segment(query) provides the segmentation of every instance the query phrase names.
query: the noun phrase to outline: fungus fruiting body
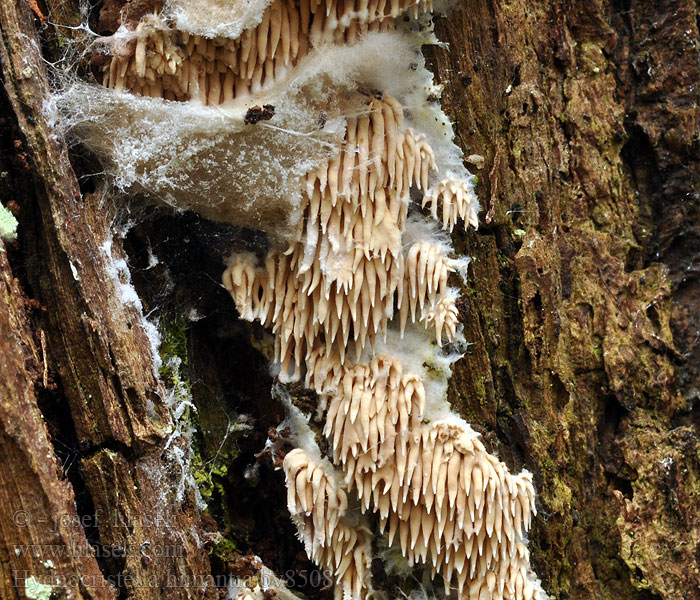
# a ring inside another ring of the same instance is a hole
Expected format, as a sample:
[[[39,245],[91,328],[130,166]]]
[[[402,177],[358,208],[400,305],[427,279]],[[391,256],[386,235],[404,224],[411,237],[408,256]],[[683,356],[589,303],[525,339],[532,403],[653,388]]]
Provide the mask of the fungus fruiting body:
[[[284,458],[289,510],[309,558],[332,573],[338,598],[359,600],[371,593],[372,533],[364,520],[347,510],[349,502],[378,515],[381,530],[412,565],[424,565],[464,598],[527,599],[544,596],[530,565],[525,536],[536,508],[531,474],[514,475],[486,449],[470,426],[450,409],[444,396],[450,367],[462,342],[454,277],[466,275],[468,260],[455,258],[448,234],[458,222],[477,227],[478,204],[448,122],[435,103],[436,90],[420,56],[420,44],[432,39],[426,15],[432,8],[427,0],[262,0],[239,2],[169,0],[158,14],[145,15],[132,30],[123,27],[105,43],[112,53],[103,73],[102,87],[74,82],[57,95],[56,104],[72,118],[71,127],[102,159],[117,188],[147,192],[179,208],[194,209],[209,217],[268,232],[269,247],[228,257],[223,280],[242,318],[259,321],[274,334],[274,361],[280,382],[301,381],[318,393],[326,412],[323,433],[330,442],[330,456],[323,459],[311,435],[299,435],[300,446]],[[92,94],[89,108],[80,103],[86,89]]]

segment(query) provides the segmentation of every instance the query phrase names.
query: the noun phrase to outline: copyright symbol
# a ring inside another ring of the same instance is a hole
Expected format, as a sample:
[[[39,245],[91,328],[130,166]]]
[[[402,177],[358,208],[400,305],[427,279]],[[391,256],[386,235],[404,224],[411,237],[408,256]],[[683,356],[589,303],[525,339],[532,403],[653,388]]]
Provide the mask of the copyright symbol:
[[[27,511],[21,510],[15,512],[13,516],[13,522],[16,527],[21,528],[27,527],[31,521],[31,516]]]

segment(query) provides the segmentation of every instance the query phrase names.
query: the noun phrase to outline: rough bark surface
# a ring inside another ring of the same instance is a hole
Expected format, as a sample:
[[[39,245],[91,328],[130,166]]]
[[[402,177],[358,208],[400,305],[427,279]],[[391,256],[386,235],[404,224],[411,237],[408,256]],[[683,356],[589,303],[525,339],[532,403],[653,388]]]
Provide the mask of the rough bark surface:
[[[460,306],[470,350],[455,366],[449,399],[511,468],[534,471],[540,510],[531,537],[534,565],[548,593],[555,598],[700,599],[700,412],[700,217],[698,4],[694,2],[468,0],[435,25],[448,48],[425,48],[465,155],[476,155],[482,227],[475,233],[455,235],[459,252],[474,257]],[[126,237],[115,234],[121,210],[91,187],[80,151],[70,164],[65,144],[51,135],[41,108],[48,86],[36,32],[39,27],[49,55],[70,31],[41,26],[40,13],[55,23],[76,25],[77,3],[10,1],[0,4],[1,57],[3,82],[0,192],[5,206],[11,200],[21,224],[19,242],[0,255],[0,395],[0,596],[27,598],[15,571],[64,582],[75,572],[94,585],[53,589],[56,598],[215,598],[212,576],[254,573],[243,556],[252,553],[315,599],[326,594],[307,581],[311,566],[301,553],[286,514],[282,477],[262,451],[269,429],[284,419],[263,357],[270,340],[260,329],[237,320],[232,302],[217,284],[226,252],[255,244],[256,234],[146,208]],[[170,437],[176,427],[170,411],[177,387],[184,384],[198,407],[193,472],[209,505],[208,514],[199,514],[192,491],[182,487],[184,439]],[[94,552],[58,558],[16,555],[17,544],[85,547],[86,540]],[[165,365],[158,373],[142,312],[160,317]],[[107,32],[116,21],[120,2],[106,1],[99,27]],[[143,307],[123,300],[129,275],[141,296]],[[18,527],[13,519],[18,510],[29,511],[34,526]],[[35,526],[65,518],[57,532]],[[148,3],[134,0],[126,4],[133,15]],[[386,586],[380,560],[374,578]],[[298,390],[297,402],[313,403]],[[224,537],[212,547],[216,528]]]
[[[55,590],[64,594],[75,585],[74,573],[82,573],[82,586],[76,597],[87,599],[114,599],[117,591],[104,580],[82,527],[83,523],[76,509],[74,491],[69,481],[62,477],[62,470],[55,457],[37,401],[41,393],[47,393],[46,361],[45,348],[35,339],[27,312],[30,305],[9,265],[4,244],[0,241],[0,363],[3,372],[0,381],[0,454],[2,461],[0,472],[0,538],[7,543],[0,546],[0,596],[5,600],[14,600],[36,592],[37,584],[46,586],[46,581],[56,581]],[[34,549],[69,548],[73,551],[66,555],[35,555]],[[40,332],[39,340],[46,339]]]
[[[205,532],[200,531],[199,518],[191,497],[176,493],[183,475],[176,452],[168,452],[168,438],[175,431],[166,402],[166,391],[154,368],[154,357],[139,305],[124,300],[128,275],[123,250],[110,229],[114,214],[98,195],[81,195],[63,140],[57,139],[48,127],[42,105],[49,89],[29,2],[4,2],[0,7],[2,34],[1,54],[6,103],[13,110],[15,122],[4,124],[16,154],[5,192],[19,207],[27,258],[32,262],[25,275],[35,297],[46,309],[40,323],[47,332],[52,371],[58,379],[70,414],[70,434],[77,447],[81,481],[94,506],[91,517],[96,525],[96,538],[91,540],[102,559],[106,580],[102,586],[109,591],[113,583],[125,598],[194,598],[212,597]],[[3,538],[10,566],[23,565],[13,546],[22,541],[9,534]],[[56,501],[71,505],[65,487]],[[23,442],[31,446],[39,442],[28,435]],[[88,570],[74,569],[82,576],[88,576]],[[17,580],[10,589],[22,590]],[[10,394],[2,402],[14,402]],[[63,517],[56,508],[55,520]]]
[[[478,190],[486,209],[481,230],[462,240],[462,250],[474,257],[463,313],[472,347],[452,379],[452,398],[472,423],[482,424],[502,456],[535,472],[541,511],[532,535],[535,565],[549,593],[562,598],[700,598],[698,506],[700,465],[697,431],[700,225],[698,190],[698,8],[696,2],[473,2],[438,24],[439,37],[450,41],[450,49],[431,52],[437,72],[447,90],[446,103],[465,151],[486,156]]]

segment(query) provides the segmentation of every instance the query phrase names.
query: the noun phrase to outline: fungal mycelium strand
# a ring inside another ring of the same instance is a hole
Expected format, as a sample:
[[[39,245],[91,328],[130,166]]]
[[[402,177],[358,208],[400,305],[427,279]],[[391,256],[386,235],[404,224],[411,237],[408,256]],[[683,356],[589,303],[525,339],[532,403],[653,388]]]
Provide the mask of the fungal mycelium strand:
[[[223,279],[243,319],[258,320],[275,335],[274,359],[280,382],[302,381],[319,394],[326,409],[324,432],[330,443],[330,457],[323,458],[307,425],[296,418],[298,447],[284,458],[289,510],[310,559],[332,572],[337,598],[360,600],[371,594],[372,531],[357,513],[376,512],[381,529],[411,565],[424,565],[463,598],[520,600],[545,597],[529,563],[526,535],[536,508],[531,474],[514,475],[486,449],[473,429],[449,408],[445,394],[451,366],[463,345],[453,274],[466,275],[468,258],[455,258],[449,235],[458,222],[477,227],[478,202],[448,121],[435,102],[437,91],[420,55],[420,44],[431,40],[428,0],[264,0],[244,1],[170,0],[159,10],[102,42],[111,52],[99,86],[71,80],[53,99],[74,133],[101,157],[117,189],[147,192],[179,208],[197,210],[205,216],[268,232],[272,242],[265,255],[246,253],[229,256]]]

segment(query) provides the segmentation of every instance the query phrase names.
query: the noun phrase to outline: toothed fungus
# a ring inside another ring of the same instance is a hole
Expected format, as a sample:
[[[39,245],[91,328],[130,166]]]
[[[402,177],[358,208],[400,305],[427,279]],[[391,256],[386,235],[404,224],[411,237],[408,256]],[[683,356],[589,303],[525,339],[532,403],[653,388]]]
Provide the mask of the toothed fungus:
[[[297,449],[287,454],[284,461],[284,468],[288,490],[288,509],[296,525],[307,554],[315,563],[331,570],[334,576],[336,595],[346,598],[362,598],[370,586],[368,580],[371,566],[371,547],[369,531],[362,530],[344,522],[348,505],[347,493],[336,480],[333,469],[326,469],[309,458],[303,450]]]
[[[284,458],[289,510],[309,558],[332,572],[337,598],[361,600],[371,593],[372,534],[364,518],[348,510],[349,502],[378,515],[381,528],[411,564],[425,564],[462,598],[524,600],[545,596],[529,564],[526,535],[536,508],[531,474],[514,475],[484,448],[477,434],[449,408],[444,396],[450,365],[464,340],[459,327],[458,290],[450,285],[451,274],[466,275],[468,260],[455,258],[448,234],[460,220],[476,229],[479,206],[449,123],[434,101],[437,89],[423,64],[419,45],[433,40],[426,14],[433,9],[430,0],[255,0],[247,3],[218,0],[168,0],[160,13],[144,16],[133,31],[122,28],[104,42],[113,55],[104,72],[103,89],[74,82],[56,95],[56,103],[75,133],[101,156],[118,189],[146,191],[180,208],[193,208],[208,217],[266,231],[272,240],[266,256],[244,253],[229,256],[223,281],[243,319],[259,321],[274,334],[274,357],[282,383],[300,380],[319,394],[326,411],[324,434],[330,442],[331,460],[322,458],[312,435],[299,433],[300,446]],[[246,116],[261,106],[267,107],[266,121]],[[86,89],[92,100],[86,109],[81,100]],[[410,11],[413,18],[396,19]]]
[[[447,591],[454,582],[463,597],[521,599],[541,597],[541,586],[530,569],[525,537],[535,510],[535,495],[530,474],[511,475],[504,464],[486,452],[477,435],[458,416],[426,422],[426,393],[421,374],[406,372],[400,360],[374,350],[377,335],[385,337],[390,327],[402,338],[406,327],[419,323],[434,327],[437,345],[458,339],[456,290],[448,286],[449,274],[464,268],[449,256],[450,247],[424,223],[409,221],[410,189],[421,190],[435,220],[437,203],[442,202],[444,227],[451,229],[459,217],[474,223],[477,205],[467,181],[443,180],[430,189],[430,174],[438,169],[431,149],[422,136],[403,126],[403,109],[393,97],[372,98],[363,114],[348,119],[345,143],[335,158],[307,175],[303,198],[304,213],[295,237],[285,251],[271,251],[260,265],[252,254],[232,255],[223,279],[244,319],[258,320],[275,334],[275,355],[282,382],[305,378],[305,384],[325,396],[328,407],[324,432],[331,443],[333,463],[342,471],[347,492],[299,449],[287,455],[284,465],[289,495],[288,505],[308,554],[318,564],[334,569],[339,598],[364,598],[371,588],[366,576],[368,538],[362,529],[350,534],[338,519],[346,513],[347,495],[354,487],[362,510],[378,511],[382,533],[388,525],[390,544],[398,534],[401,550],[411,564],[429,564],[434,575],[440,571]],[[352,540],[352,547],[337,545],[335,535]],[[407,228],[414,243],[404,243]],[[355,351],[351,360],[348,349],[351,341]]]

